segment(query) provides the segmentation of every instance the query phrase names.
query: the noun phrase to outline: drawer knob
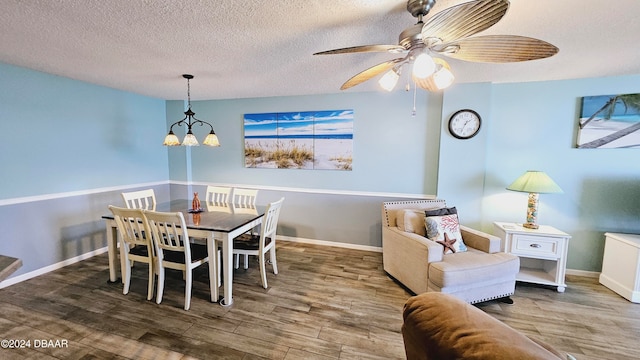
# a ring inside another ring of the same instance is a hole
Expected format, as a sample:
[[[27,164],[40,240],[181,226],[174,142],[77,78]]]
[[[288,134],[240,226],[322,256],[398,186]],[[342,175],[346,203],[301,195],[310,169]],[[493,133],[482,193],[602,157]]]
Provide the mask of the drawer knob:
[[[535,244],[530,244],[530,247],[535,248],[539,248],[542,246],[539,244],[537,244],[533,243]]]

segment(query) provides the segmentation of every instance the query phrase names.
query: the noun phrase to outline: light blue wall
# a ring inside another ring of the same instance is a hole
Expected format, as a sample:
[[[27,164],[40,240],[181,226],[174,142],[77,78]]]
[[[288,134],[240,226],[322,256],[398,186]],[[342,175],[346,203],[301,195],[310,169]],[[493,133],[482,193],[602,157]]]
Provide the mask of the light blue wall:
[[[301,188],[418,194],[434,194],[436,190],[439,130],[437,121],[440,117],[441,95],[418,91],[417,116],[411,117],[413,93],[401,91],[394,93],[345,93],[329,95],[263,98],[193,102],[192,108],[198,118],[212,123],[223,146],[214,149],[202,146],[192,149],[193,182],[224,183]],[[287,112],[332,109],[354,109],[353,171],[244,168],[243,117],[244,113]],[[172,181],[185,179],[181,173],[186,167],[179,148],[170,148],[169,152],[172,168],[176,160],[180,171],[171,171]],[[181,119],[182,102],[175,101],[166,109],[171,110],[172,122]],[[200,142],[208,130],[196,128]]]
[[[91,189],[117,185],[165,180],[168,176],[167,154],[160,141],[164,135],[165,112],[164,101],[0,63],[0,135],[0,165],[2,181],[0,188],[0,200],[11,198]]]
[[[572,235],[569,247],[568,268],[589,271],[601,271],[605,231],[640,233],[640,149],[575,149],[580,100],[582,96],[634,93],[640,92],[640,76],[603,78],[512,84],[466,85],[445,94],[443,109],[443,124],[438,196],[447,199],[456,198],[456,203],[462,201],[465,218],[469,209],[474,213],[473,218],[477,218],[475,206],[466,206],[476,200],[481,182],[482,170],[477,168],[481,163],[485,163],[481,218],[483,231],[493,231],[492,221],[522,222],[525,218],[527,194],[504,190],[510,183],[527,170],[543,170],[564,189],[564,194],[541,194],[538,223],[554,226]],[[453,139],[446,131],[446,121],[450,112],[467,105],[475,107],[484,116],[481,137],[472,143]],[[469,99],[483,99],[480,103],[472,104]],[[474,151],[485,156],[484,160],[474,156]],[[444,186],[445,181],[456,186]]]
[[[81,256],[106,246],[104,224],[100,217],[108,211],[108,204],[121,204],[120,190],[140,184],[162,184],[155,187],[159,198],[168,198],[168,185],[169,169],[166,149],[162,146],[166,117],[164,101],[4,64],[0,64],[0,201],[0,226],[3,230],[0,240],[0,254],[21,258],[24,265],[14,275],[34,271]]]
[[[447,90],[443,100],[443,107],[440,129],[441,134],[438,185],[438,197],[447,201],[447,205],[460,209],[459,215],[461,223],[476,228],[480,228],[482,220],[482,202],[484,195],[484,186],[486,162],[486,150],[488,146],[488,137],[492,114],[491,100],[492,92],[492,85],[486,84],[456,84]],[[471,109],[479,113],[481,117],[481,125],[480,132],[472,138],[463,140],[453,137],[448,131],[448,121],[452,114],[461,109]]]
[[[20,272],[37,269],[105,246],[103,224],[100,218],[109,203],[119,203],[119,189],[169,180],[201,187],[210,182],[266,187],[266,201],[286,194],[291,210],[283,220],[284,235],[375,246],[380,246],[378,204],[390,195],[436,194],[461,210],[461,221],[492,232],[492,221],[523,221],[527,195],[508,191],[504,188],[525,170],[534,169],[545,170],[565,190],[564,194],[541,195],[539,222],[552,225],[571,234],[568,268],[600,272],[605,231],[640,233],[640,178],[639,151],[632,149],[590,150],[574,148],[579,101],[582,96],[640,92],[640,76],[512,84],[457,84],[442,95],[418,92],[418,117],[411,117],[412,93],[348,93],[325,95],[193,102],[197,117],[213,123],[222,143],[221,148],[167,149],[160,145],[168,124],[183,118],[184,102],[159,100],[11,66],[0,64],[0,157],[0,211],[5,235],[21,241],[15,244],[3,239],[0,243],[0,253],[23,258],[25,265]],[[331,109],[352,108],[355,112],[353,171],[250,169],[243,167],[243,113]],[[447,133],[447,119],[459,108],[473,108],[483,116],[482,132],[471,140],[456,140]],[[62,198],[11,203],[16,198],[63,193]],[[182,185],[155,187],[162,198],[175,190],[183,194]],[[78,190],[86,195],[63,195]],[[298,189],[310,189],[307,196]]]

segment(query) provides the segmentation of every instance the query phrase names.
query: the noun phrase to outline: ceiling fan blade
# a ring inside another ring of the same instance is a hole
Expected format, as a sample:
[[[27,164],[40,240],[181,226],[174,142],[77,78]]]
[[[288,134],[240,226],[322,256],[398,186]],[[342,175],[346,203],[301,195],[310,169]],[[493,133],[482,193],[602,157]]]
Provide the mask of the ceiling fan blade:
[[[407,51],[404,47],[397,45],[364,45],[362,46],[358,46],[343,48],[336,49],[314,53],[313,55],[327,55],[334,54],[351,53],[374,52],[379,52],[402,53]]]
[[[559,50],[556,46],[539,39],[513,35],[488,35],[458,40],[432,49],[434,51],[452,58],[468,61],[477,62],[500,63],[515,62],[533,60],[546,58],[555,55]]]
[[[350,88],[370,79],[375,76],[384,72],[392,68],[396,64],[405,59],[401,58],[396,59],[384,62],[369,68],[357,74],[348,80],[342,85],[340,89],[343,90]]]
[[[487,29],[497,23],[507,12],[509,5],[509,1],[505,0],[477,0],[450,7],[436,14],[425,22],[422,31],[423,41],[430,46],[430,38],[440,39],[444,43],[466,38]]]

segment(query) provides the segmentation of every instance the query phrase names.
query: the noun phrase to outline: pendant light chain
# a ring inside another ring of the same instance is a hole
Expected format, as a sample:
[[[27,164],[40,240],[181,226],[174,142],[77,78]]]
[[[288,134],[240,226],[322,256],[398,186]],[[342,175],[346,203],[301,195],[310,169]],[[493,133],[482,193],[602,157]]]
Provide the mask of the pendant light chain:
[[[190,80],[191,79],[187,78],[188,92],[188,108],[191,109],[190,94]]]

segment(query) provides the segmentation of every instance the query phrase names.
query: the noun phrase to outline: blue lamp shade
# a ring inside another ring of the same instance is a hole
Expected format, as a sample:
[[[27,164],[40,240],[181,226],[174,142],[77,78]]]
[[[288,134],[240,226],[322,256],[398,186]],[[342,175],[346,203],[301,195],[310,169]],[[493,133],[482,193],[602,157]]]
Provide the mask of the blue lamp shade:
[[[539,193],[563,193],[562,189],[547,175],[541,171],[533,171],[531,170],[526,172],[518,178],[506,188],[509,190],[529,193],[528,199],[527,216],[527,222],[523,224],[523,227],[533,229],[538,229],[537,218],[539,198]]]

